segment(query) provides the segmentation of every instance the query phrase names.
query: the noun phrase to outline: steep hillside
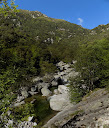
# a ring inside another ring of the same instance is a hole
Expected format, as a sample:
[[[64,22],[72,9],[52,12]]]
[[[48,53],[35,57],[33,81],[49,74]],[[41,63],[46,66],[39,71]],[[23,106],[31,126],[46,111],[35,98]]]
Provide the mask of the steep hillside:
[[[9,121],[10,118],[12,120],[16,117],[16,119],[14,120],[21,119],[24,121],[30,116],[34,116],[34,109],[37,105],[39,112],[39,116],[42,110],[45,118],[45,110],[49,111],[49,106],[47,98],[38,97],[36,95],[32,97],[39,102],[39,104],[29,103],[31,101],[27,101],[25,105],[25,98],[31,98],[26,100],[34,100],[31,96],[37,93],[35,89],[36,86],[31,82],[33,77],[40,77],[47,76],[44,80],[45,80],[45,84],[43,84],[43,80],[41,79],[38,81],[42,85],[39,85],[40,91],[38,90],[40,92],[43,86],[48,84],[47,82],[49,81],[49,85],[58,85],[62,84],[62,80],[60,83],[60,77],[65,77],[65,74],[69,75],[69,71],[73,68],[74,72],[78,71],[79,75],[75,78],[70,80],[69,86],[71,98],[74,102],[82,100],[82,97],[88,93],[96,88],[103,88],[108,87],[109,79],[109,24],[105,25],[101,25],[91,30],[86,29],[78,25],[68,22],[64,20],[51,18],[37,11],[19,10],[16,15],[12,15],[6,16],[0,15],[0,101],[1,99],[0,108],[0,114],[3,116],[0,116],[0,127],[3,127],[5,119]],[[16,99],[20,99],[21,106],[17,109],[17,108],[13,109],[12,104]],[[67,70],[66,72],[65,68],[60,68],[56,65],[61,61],[63,67],[64,62],[71,64],[71,68],[66,63]],[[37,119],[37,113],[36,113],[34,121],[38,122]],[[51,78],[54,74],[56,75],[56,79]],[[43,102],[47,107],[41,107]],[[30,96],[26,91],[31,92],[33,90]],[[68,81],[69,77],[63,81],[65,82]],[[20,95],[24,95],[23,100],[19,98],[23,97]],[[50,93],[48,85],[46,88]],[[11,111],[11,115],[7,113]],[[60,126],[64,126],[64,122]],[[52,81],[48,78],[49,75]],[[36,92],[33,94],[34,90]],[[108,106],[106,102],[106,107]],[[107,98],[108,96],[106,91]],[[69,122],[66,124],[69,125]],[[13,115],[17,115],[14,117]],[[41,116],[43,117],[43,113]]]
[[[48,41],[49,44],[50,42],[51,41],[52,43],[54,42],[58,42],[62,40],[68,39],[69,41],[73,39],[73,40],[77,40],[81,39],[83,35],[87,35],[89,32],[89,30],[85,29],[78,25],[70,23],[66,21],[60,19],[56,19],[50,18],[43,14],[37,11],[32,11],[20,10],[20,13],[19,11],[18,16],[20,20],[21,28],[25,30],[25,31],[29,33],[33,36],[38,40],[39,39],[43,39],[40,41],[46,41],[44,40]],[[77,39],[75,38],[79,37],[79,39]],[[52,39],[53,40],[49,40],[51,39]],[[47,38],[51,38],[49,39]]]

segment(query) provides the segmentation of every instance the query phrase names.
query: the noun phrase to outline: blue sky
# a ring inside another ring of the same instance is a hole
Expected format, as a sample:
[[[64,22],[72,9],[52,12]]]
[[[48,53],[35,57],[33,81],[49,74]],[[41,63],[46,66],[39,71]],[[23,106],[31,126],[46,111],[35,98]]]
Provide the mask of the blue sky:
[[[16,0],[15,3],[15,4],[19,6],[18,8],[33,11],[39,11],[45,14],[49,17],[55,18],[58,19],[63,19],[75,24],[82,25],[82,27],[86,28],[91,29],[98,26],[98,25],[103,24],[108,24],[109,22],[109,0],[30,0]]]

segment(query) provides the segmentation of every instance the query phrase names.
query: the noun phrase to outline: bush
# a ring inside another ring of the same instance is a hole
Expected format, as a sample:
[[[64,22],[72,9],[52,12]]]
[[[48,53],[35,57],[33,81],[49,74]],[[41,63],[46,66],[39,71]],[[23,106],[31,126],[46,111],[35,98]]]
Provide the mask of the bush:
[[[34,109],[34,108],[33,104],[29,103],[22,105],[13,109],[12,111],[13,111],[14,118],[20,121],[20,120],[25,121],[23,120],[27,120],[28,116],[33,115],[34,112],[35,114]]]
[[[82,81],[80,76],[79,76],[75,78],[71,78],[70,81],[69,90],[70,98],[71,102],[77,103],[82,100],[82,97],[87,93],[87,89],[82,87],[83,81]]]
[[[56,66],[52,63],[47,62],[49,61],[40,61],[41,74],[43,75],[47,73],[52,73],[56,71]]]

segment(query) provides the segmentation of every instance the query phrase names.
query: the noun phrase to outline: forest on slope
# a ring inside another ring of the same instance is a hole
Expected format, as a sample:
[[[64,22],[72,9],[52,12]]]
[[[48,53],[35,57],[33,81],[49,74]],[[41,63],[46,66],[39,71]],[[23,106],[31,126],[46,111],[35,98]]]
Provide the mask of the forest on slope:
[[[71,96],[74,97],[74,95],[72,92],[76,91],[78,95],[75,96],[77,100],[84,95],[89,92],[89,91],[99,87],[108,87],[109,75],[109,24],[105,25],[101,25],[91,30],[86,29],[78,25],[74,24],[68,22],[63,20],[50,18],[43,14],[37,11],[17,10],[16,9],[13,3],[12,8],[6,8],[0,7],[1,11],[0,16],[0,99],[2,102],[0,106],[0,114],[8,110],[6,110],[16,96],[14,95],[18,88],[29,84],[29,79],[33,76],[43,75],[47,73],[53,73],[57,70],[55,64],[60,61],[68,62],[72,62],[72,60],[77,60],[76,69],[78,71],[81,73],[81,77],[74,80],[71,84]],[[81,88],[81,83],[84,83],[86,86],[86,88]],[[73,82],[75,82],[77,86],[73,86]],[[13,9],[15,10],[13,15]]]

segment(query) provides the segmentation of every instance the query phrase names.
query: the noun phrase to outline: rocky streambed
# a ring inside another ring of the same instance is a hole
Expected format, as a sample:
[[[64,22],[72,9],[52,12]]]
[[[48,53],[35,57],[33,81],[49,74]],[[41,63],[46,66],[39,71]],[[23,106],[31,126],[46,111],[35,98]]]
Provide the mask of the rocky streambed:
[[[35,127],[40,128],[99,128],[109,128],[109,96],[108,92],[104,89],[98,89],[86,96],[82,99],[82,101],[77,104],[71,104],[69,98],[69,93],[68,86],[70,81],[69,80],[70,77],[75,77],[79,75],[79,73],[75,71],[74,67],[73,69],[73,64],[67,64],[63,62],[59,62],[57,65],[58,71],[54,74],[48,74],[42,77],[36,77],[32,79],[32,86],[20,88],[15,102],[13,102],[13,110],[11,111],[7,111],[7,113],[8,117],[12,114],[13,112],[16,117],[17,120],[13,120],[13,117],[9,118],[6,117],[7,123],[4,128],[9,128],[9,126],[13,126],[13,128],[31,128]],[[20,114],[25,117],[21,118],[18,122],[18,118]]]
[[[72,105],[70,102],[69,97],[69,91],[68,87],[69,83],[69,78],[71,77],[75,77],[80,73],[76,72],[75,73],[74,65],[72,65],[76,62],[74,60],[73,64],[67,64],[61,61],[62,62],[57,63],[57,66],[56,64],[58,71],[54,74],[46,74],[45,76],[41,77],[34,77],[31,82],[32,82],[32,86],[23,87],[19,89],[16,101],[13,103],[13,107],[14,107],[13,111],[11,111],[15,113],[16,116],[17,112],[20,114],[18,110],[21,109],[22,113],[21,113],[22,115],[23,111],[30,111],[29,108],[33,109],[33,106],[35,111],[28,114],[24,114],[24,116],[27,115],[18,123],[17,124],[16,128],[31,128],[40,124],[40,128],[41,126],[41,122],[46,122],[42,120],[43,117],[46,121],[48,120],[56,114],[56,113],[65,109]],[[8,128],[9,125],[13,125],[15,123],[14,120],[8,120],[6,126]],[[9,115],[12,113],[8,111]]]

